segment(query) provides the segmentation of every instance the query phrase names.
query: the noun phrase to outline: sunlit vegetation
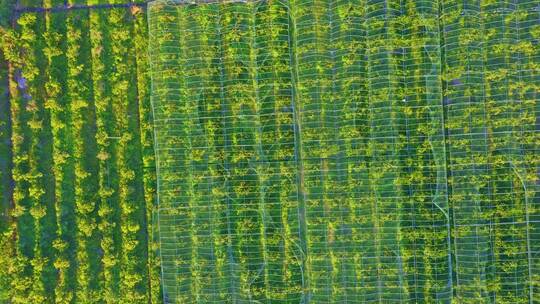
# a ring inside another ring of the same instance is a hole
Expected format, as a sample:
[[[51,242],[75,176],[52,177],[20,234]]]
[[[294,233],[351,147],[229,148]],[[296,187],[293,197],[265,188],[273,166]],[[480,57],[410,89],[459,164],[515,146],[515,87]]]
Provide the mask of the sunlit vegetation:
[[[123,0],[24,0],[18,1],[0,0],[0,303],[438,303],[537,303],[540,298],[539,97],[540,33],[538,1],[376,0],[286,0],[206,1],[199,3],[159,0],[147,5],[123,5]]]
[[[10,299],[12,303],[150,303],[161,303],[157,247],[153,241],[152,215],[155,202],[155,182],[148,68],[146,60],[147,29],[145,8],[138,7],[113,9],[26,13],[20,15],[12,29],[3,29],[3,57],[9,61],[9,104],[2,99],[2,110],[10,104],[9,116],[2,112],[2,141],[11,139],[11,150],[2,144],[2,189],[2,265],[0,273],[0,299]],[[63,1],[51,1],[42,4],[47,7],[63,6]],[[12,166],[10,183],[6,169]],[[30,6],[38,6],[43,3],[26,3]]]

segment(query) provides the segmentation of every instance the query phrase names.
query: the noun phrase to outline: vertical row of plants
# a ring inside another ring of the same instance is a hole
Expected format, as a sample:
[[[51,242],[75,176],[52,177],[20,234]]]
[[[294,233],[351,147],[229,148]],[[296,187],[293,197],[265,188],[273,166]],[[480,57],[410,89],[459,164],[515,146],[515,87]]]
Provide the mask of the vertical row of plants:
[[[519,96],[514,88],[518,79],[519,61],[513,64],[510,59],[519,57],[511,46],[517,43],[518,28],[515,23],[516,13],[514,4],[505,2],[491,3],[486,1],[481,3],[481,13],[483,46],[484,76],[484,102],[486,114],[486,128],[488,136],[489,183],[492,207],[489,211],[492,243],[490,266],[492,273],[489,279],[489,294],[502,303],[521,303],[528,302],[528,286],[519,283],[523,277],[527,277],[526,224],[523,223],[525,210],[523,194],[519,179],[521,159],[521,149],[515,144],[521,141],[519,129],[522,125],[518,117],[520,110]]]
[[[540,193],[538,169],[539,160],[538,155],[540,144],[540,139],[538,135],[539,121],[538,115],[539,111],[539,84],[537,74],[540,57],[540,47],[538,43],[540,36],[540,26],[538,22],[538,7],[532,3],[524,2],[519,2],[516,7],[516,11],[511,14],[512,20],[506,18],[505,22],[512,23],[517,27],[518,42],[510,48],[514,53],[514,58],[518,58],[516,67],[521,72],[514,76],[515,86],[510,86],[514,91],[511,99],[519,101],[514,109],[515,114],[512,125],[517,138],[513,146],[517,164],[511,164],[514,175],[513,186],[518,195],[514,197],[521,200],[515,207],[521,209],[512,214],[518,214],[520,225],[517,233],[522,235],[519,250],[524,250],[527,254],[517,254],[516,259],[521,259],[517,263],[523,275],[519,276],[522,289],[516,293],[520,301],[524,298],[534,301],[540,294],[538,271],[540,267],[539,259],[535,254],[539,248],[538,236],[540,235],[540,226],[537,220],[540,213],[539,198],[538,193]],[[513,297],[508,301],[514,301]]]
[[[320,156],[320,167],[313,170],[322,172],[320,179],[324,210],[322,214],[327,218],[326,245],[332,274],[328,283],[332,287],[328,299],[334,303],[348,300],[347,281],[350,275],[346,257],[349,252],[346,248],[350,246],[350,241],[344,232],[346,228],[344,221],[347,214],[344,210],[345,199],[348,195],[345,191],[345,167],[346,162],[344,149],[345,145],[340,133],[340,126],[344,109],[345,100],[341,96],[338,86],[338,73],[340,64],[337,52],[336,43],[339,39],[338,32],[343,24],[338,15],[336,0],[320,3],[324,8],[324,16],[321,16],[321,21],[328,23],[328,27],[321,28],[323,35],[319,42],[326,46],[321,48],[322,54],[321,61],[328,84],[323,83],[320,94],[321,102],[321,114],[319,118],[321,126],[324,131],[319,139],[322,150]]]
[[[399,61],[400,90],[398,98],[401,102],[401,117],[399,121],[400,137],[404,141],[399,150],[400,182],[404,197],[401,220],[402,250],[403,265],[406,276],[406,291],[410,298],[419,301],[439,301],[451,298],[451,271],[449,263],[449,243],[450,223],[446,192],[446,162],[444,149],[443,110],[441,101],[440,48],[439,43],[438,4],[436,0],[402,4],[399,20],[400,34],[399,43],[396,50]]]
[[[99,214],[100,221],[98,226],[101,236],[100,245],[103,255],[101,260],[103,275],[101,285],[103,300],[108,303],[117,301],[120,294],[119,286],[120,282],[120,228],[119,224],[120,218],[118,194],[118,174],[116,160],[116,122],[112,104],[117,100],[111,97],[111,86],[114,85],[110,76],[113,72],[113,62],[110,45],[111,37],[109,31],[108,13],[104,11],[90,11],[89,16],[91,49],[92,61],[92,84],[96,115],[96,129],[97,157],[99,169]]]
[[[367,302],[375,294],[370,286],[371,278],[375,272],[376,266],[370,260],[373,255],[373,237],[369,232],[373,230],[370,217],[371,211],[371,204],[369,194],[368,164],[366,154],[368,139],[368,131],[367,64],[365,59],[366,53],[366,25],[365,21],[366,7],[367,2],[358,0],[341,0],[334,3],[335,17],[331,43],[334,49],[334,102],[339,106],[334,114],[335,126],[340,143],[340,151],[345,154],[337,156],[340,163],[339,173],[344,175],[343,186],[337,190],[343,192],[344,196],[337,214],[341,215],[340,224],[337,229],[338,239],[338,247],[342,251],[340,257],[341,261],[342,280],[337,283],[342,285],[345,290],[342,295],[337,301]]]
[[[445,90],[443,100],[446,110],[450,168],[450,199],[453,209],[454,223],[455,270],[457,296],[468,301],[498,301],[511,303],[528,302],[534,297],[533,276],[534,228],[529,221],[536,210],[530,202],[534,194],[536,177],[531,166],[535,161],[528,157],[535,152],[535,138],[531,130],[535,128],[534,83],[531,78],[525,79],[534,65],[529,65],[535,53],[530,29],[535,30],[530,16],[533,7],[522,3],[484,1],[474,5],[453,3],[447,0],[442,8]]]
[[[538,168],[540,160],[538,156],[540,145],[540,138],[538,132],[540,123],[539,119],[540,107],[539,99],[540,83],[537,78],[540,61],[540,25],[538,21],[538,7],[532,2],[518,2],[517,11],[514,16],[513,22],[518,28],[518,43],[512,47],[517,53],[519,59],[520,73],[517,78],[519,84],[516,88],[516,93],[519,97],[520,103],[517,127],[519,138],[519,152],[522,162],[515,176],[519,181],[515,180],[516,185],[523,188],[523,201],[521,205],[524,209],[521,220],[526,222],[524,229],[528,263],[527,268],[527,285],[529,300],[536,300],[540,295],[540,260],[535,253],[540,251],[540,243],[537,238],[540,234],[540,224],[538,220],[540,213],[540,186]]]
[[[290,15],[287,7],[278,1],[258,2],[255,13],[255,29],[251,31],[253,47],[256,54],[256,63],[251,62],[251,68],[256,70],[258,121],[260,130],[257,131],[260,138],[260,149],[264,151],[262,161],[267,162],[256,166],[264,166],[264,170],[258,169],[260,191],[265,203],[259,211],[264,229],[260,232],[265,234],[265,244],[266,258],[264,271],[265,291],[265,299],[277,301],[300,301],[303,274],[302,261],[305,255],[300,246],[297,191],[296,183],[297,179],[295,156],[294,115],[293,87],[290,66],[292,62],[291,54],[289,21]]]
[[[533,45],[534,38],[530,34],[534,24],[531,18],[533,7],[526,3],[486,2],[482,5],[484,29],[485,95],[490,139],[489,152],[491,163],[492,199],[495,207],[492,216],[496,219],[494,224],[493,265],[495,275],[492,290],[498,300],[509,303],[527,302],[534,299],[534,253],[534,229],[530,223],[531,217],[538,209],[533,205],[537,176],[534,172],[535,160],[529,156],[536,150],[534,145],[536,124],[534,83],[529,71],[534,70],[534,56],[538,54]]]
[[[411,24],[412,17],[416,13],[414,4],[406,5],[402,4],[396,8],[396,15],[392,21],[394,34],[392,46],[389,53],[394,63],[396,78],[395,99],[402,102],[394,103],[400,111],[393,124],[397,129],[398,138],[397,155],[397,180],[402,191],[400,195],[397,199],[401,200],[401,208],[399,216],[399,233],[400,239],[399,258],[404,275],[403,280],[403,291],[406,295],[406,299],[417,299],[422,285],[421,279],[423,262],[417,256],[415,250],[423,247],[414,236],[421,235],[426,231],[420,227],[421,221],[420,217],[428,215],[417,211],[423,209],[422,201],[431,199],[422,189],[422,183],[428,170],[426,157],[432,150],[424,151],[429,145],[429,139],[418,133],[418,127],[425,126],[426,112],[430,113],[425,107],[425,98],[422,93],[426,89],[414,81],[414,75],[421,67],[416,65],[413,57],[418,55],[416,47],[420,48],[423,43],[419,38],[413,45],[412,40],[416,37]],[[417,148],[424,148],[419,152]],[[433,182],[430,186],[437,186]],[[420,171],[413,173],[415,169]],[[415,235],[411,232],[415,230]]]
[[[251,280],[251,284],[253,291],[253,298],[263,300],[270,298],[269,289],[272,283],[269,276],[269,267],[270,259],[268,254],[268,250],[272,245],[269,239],[273,237],[267,226],[272,222],[268,214],[275,209],[279,207],[269,199],[268,193],[270,176],[273,174],[267,163],[271,157],[264,148],[263,137],[263,130],[262,107],[260,85],[260,80],[265,77],[260,74],[260,69],[258,60],[260,55],[265,53],[265,49],[261,48],[257,39],[257,28],[261,26],[258,11],[260,8],[260,3],[253,3],[248,7],[247,30],[246,42],[249,46],[249,52],[244,58],[247,62],[247,67],[248,87],[251,87],[250,100],[243,106],[249,110],[243,112],[248,116],[252,116],[251,123],[252,121],[252,139],[248,141],[254,154],[248,162],[248,176],[255,181],[253,191],[257,195],[253,208],[258,212],[258,226],[256,231],[259,233],[260,267],[257,271],[256,276]]]
[[[66,94],[67,69],[66,60],[66,40],[65,13],[55,14],[47,13],[46,17],[46,31],[44,35],[46,46],[43,50],[47,59],[45,92],[46,96],[44,104],[50,115],[50,125],[44,126],[46,130],[50,127],[52,138],[52,172],[54,176],[54,199],[52,199],[56,216],[56,238],[53,245],[56,254],[54,265],[58,273],[54,294],[56,301],[63,303],[71,303],[75,298],[75,275],[76,267],[75,260],[76,240],[74,194],[74,166],[72,145],[73,141],[71,127],[70,102]],[[55,6],[54,0],[46,5]]]
[[[331,209],[335,208],[337,203],[328,192],[334,184],[329,175],[329,167],[338,150],[333,141],[333,131],[335,127],[332,122],[333,114],[332,100],[333,94],[333,63],[329,50],[331,46],[330,1],[296,1],[291,3],[294,26],[294,46],[296,85],[296,118],[294,123],[298,125],[301,145],[297,147],[300,156],[298,160],[302,169],[300,173],[301,185],[299,191],[302,198],[300,209],[301,225],[305,225],[304,237],[305,247],[305,273],[307,300],[329,302],[332,298],[332,283],[340,274],[334,254],[335,231]]]
[[[7,302],[9,298],[10,282],[9,266],[14,252],[14,247],[13,236],[15,222],[11,214],[13,208],[12,197],[12,180],[11,176],[12,164],[11,139],[10,102],[9,84],[10,65],[7,61],[11,55],[10,53],[12,31],[8,29],[10,18],[9,13],[12,5],[12,1],[4,1],[0,10],[0,116],[0,140],[3,144],[0,147],[0,247],[5,249],[4,254],[0,255],[0,301]]]
[[[366,160],[366,151],[368,140],[367,125],[368,104],[367,87],[366,34],[365,12],[367,3],[362,0],[338,0],[333,5],[332,34],[331,41],[332,49],[330,54],[333,61],[333,126],[335,130],[334,137],[337,144],[336,167],[330,171],[337,176],[339,187],[330,188],[330,195],[342,194],[332,212],[339,215],[339,220],[334,227],[337,241],[335,246],[339,251],[338,260],[341,274],[334,284],[340,284],[342,289],[334,302],[350,301],[357,302],[367,301],[372,291],[363,289],[364,282],[373,274],[373,268],[367,262],[373,254],[368,253],[373,249],[372,242],[373,238],[366,232],[372,230],[370,220],[371,206],[369,195],[368,164]]]
[[[449,170],[448,184],[450,188],[449,197],[452,208],[453,226],[453,246],[455,261],[454,270],[456,286],[455,291],[458,300],[468,302],[485,301],[490,297],[487,276],[491,272],[488,264],[491,253],[491,229],[489,223],[489,216],[486,211],[492,209],[489,193],[488,160],[486,151],[487,143],[486,116],[484,103],[483,70],[481,39],[479,8],[477,4],[454,1],[442,1],[441,25],[443,38],[443,69],[445,116],[447,139]]]
[[[142,157],[142,164],[146,213],[146,232],[148,236],[148,265],[150,297],[152,303],[158,303],[163,302],[160,283],[160,264],[157,239],[157,210],[155,162],[153,143],[153,131],[152,112],[150,98],[150,76],[148,54],[148,31],[147,14],[145,10],[140,7],[136,7],[131,9],[134,18],[132,31],[134,47],[136,56],[136,66],[137,84],[139,107],[139,127]]]
[[[15,238],[15,246],[12,264],[9,268],[11,290],[10,298],[13,303],[25,303],[29,297],[32,286],[32,267],[31,263],[35,241],[33,226],[34,221],[30,213],[31,204],[28,190],[29,160],[28,155],[31,137],[31,131],[26,122],[31,118],[26,108],[29,101],[25,90],[28,88],[28,82],[33,80],[36,76],[35,68],[27,67],[24,63],[30,54],[37,35],[32,29],[36,21],[36,16],[31,14],[24,14],[16,21],[20,28],[17,33],[13,32],[12,37],[3,37],[13,41],[8,45],[4,45],[4,52],[12,65],[12,74],[10,78],[10,84],[12,135],[12,150],[13,162],[12,177],[14,182],[13,193],[13,199],[14,207],[12,215],[17,224],[13,227],[14,231],[11,237]]]
[[[198,98],[194,100],[193,110],[197,112],[193,117],[204,133],[194,133],[195,136],[201,136],[205,138],[196,138],[192,143],[195,147],[193,155],[194,169],[202,169],[203,171],[196,171],[200,179],[204,181],[203,186],[198,188],[198,193],[202,194],[201,200],[197,202],[194,212],[198,212],[196,226],[201,221],[205,223],[206,234],[209,239],[199,239],[198,258],[206,257],[201,273],[210,284],[203,285],[199,290],[208,294],[206,301],[234,301],[238,296],[236,272],[230,270],[235,268],[231,234],[230,211],[227,206],[230,201],[228,178],[230,174],[228,161],[224,158],[228,137],[223,128],[224,120],[222,113],[226,107],[223,98],[224,77],[221,40],[222,30],[219,14],[220,6],[216,5],[196,6],[191,8],[192,16],[189,22],[184,24],[183,29],[191,40],[187,43],[191,46],[188,52],[194,57],[189,62],[188,81],[197,88],[195,94]],[[205,254],[208,250],[212,250],[212,255]],[[226,238],[222,235],[224,231],[228,232]],[[204,299],[204,294],[196,296]]]
[[[198,221],[207,211],[201,204],[202,199],[198,190],[198,179],[202,178],[196,164],[202,161],[203,152],[201,142],[205,139],[199,135],[201,131],[196,126],[199,117],[197,112],[198,106],[195,99],[191,93],[192,88],[187,85],[194,78],[189,74],[198,68],[188,54],[192,53],[191,42],[195,33],[187,30],[190,11],[190,6],[182,6],[177,8],[176,24],[174,28],[179,36],[169,52],[178,52],[178,58],[172,63],[176,69],[176,75],[171,74],[171,79],[166,79],[169,92],[173,92],[177,94],[179,102],[171,113],[167,113],[166,118],[170,117],[169,124],[175,125],[167,135],[170,139],[163,149],[167,149],[170,179],[167,181],[171,190],[172,206],[177,209],[178,213],[175,217],[176,224],[174,243],[176,254],[176,268],[168,269],[177,273],[176,291],[180,294],[176,296],[177,301],[187,301],[192,297],[201,301],[205,295],[200,292],[209,277],[203,277],[201,268],[198,262],[204,263],[199,254],[198,250],[204,246],[200,236],[205,236],[205,231],[208,227],[204,221]],[[186,173],[176,178],[175,168],[180,168]]]
[[[62,158],[66,155],[57,150],[65,143],[53,139],[57,131],[62,128],[63,123],[57,112],[61,102],[57,97],[63,92],[57,77],[62,71],[62,65],[54,58],[62,53],[58,41],[61,34],[50,30],[52,19],[25,13],[19,20],[19,35],[18,46],[11,50],[14,68],[12,78],[11,94],[15,97],[12,104],[12,114],[14,126],[13,139],[15,156],[20,151],[18,146],[24,144],[26,152],[15,159],[14,182],[14,200],[17,206],[13,213],[17,218],[17,237],[20,241],[20,248],[12,258],[15,262],[9,270],[13,272],[13,292],[10,298],[15,303],[54,301],[57,292],[65,296],[68,302],[70,297],[65,284],[65,273],[57,274],[57,270],[69,268],[65,265],[66,252],[61,250],[68,246],[61,240],[70,237],[66,232],[68,223],[61,217],[57,222],[57,216],[67,215],[65,205],[63,210],[55,210],[61,206],[56,203],[56,199],[66,199],[65,188],[53,175],[60,174]],[[28,250],[31,243],[33,251],[30,255]],[[19,121],[24,123],[26,127],[19,125]],[[24,168],[17,166],[25,162]]]
[[[500,300],[517,299],[510,295],[520,289],[515,271],[522,272],[514,259],[519,252],[526,252],[525,242],[516,240],[522,225],[517,223],[524,220],[521,215],[524,210],[520,197],[518,183],[519,178],[512,168],[512,143],[516,138],[512,131],[515,122],[509,121],[516,111],[513,99],[511,71],[504,66],[513,55],[505,53],[500,44],[511,38],[513,29],[506,16],[496,15],[513,8],[513,4],[482,2],[475,4],[457,4],[449,1],[442,4],[442,22],[444,38],[443,73],[445,89],[443,99],[445,105],[449,166],[450,203],[453,210],[453,226],[456,294],[459,299],[467,302]],[[492,41],[486,41],[486,37],[493,37]],[[522,288],[518,293],[525,293]]]
[[[179,28],[178,19],[179,8],[167,6],[159,2],[149,3],[149,35],[150,67],[152,79],[152,100],[156,162],[158,199],[159,199],[158,215],[159,235],[159,247],[161,259],[163,294],[164,301],[187,301],[188,293],[184,292],[183,297],[178,284],[187,285],[182,281],[178,282],[178,275],[186,275],[185,268],[187,263],[182,261],[176,246],[176,241],[182,241],[186,249],[189,244],[182,239],[177,237],[185,226],[185,221],[175,221],[176,216],[185,218],[184,209],[174,207],[186,202],[175,197],[187,198],[183,191],[184,184],[182,180],[186,174],[174,175],[174,168],[185,168],[182,163],[184,157],[183,153],[176,153],[172,147],[186,147],[184,143],[180,141],[179,136],[183,136],[179,112],[180,106],[177,102],[171,102],[173,98],[178,98],[181,92],[178,86],[182,84],[179,61],[180,57],[179,44],[182,32],[175,30]],[[177,120],[172,119],[176,116]]]
[[[208,106],[215,106],[216,98],[219,94],[219,84],[212,82],[212,59],[216,57],[216,50],[212,48],[211,43],[216,42],[214,26],[219,20],[212,20],[214,5],[207,7],[193,5],[180,9],[178,30],[183,37],[180,44],[182,57],[181,61],[184,66],[182,72],[183,77],[181,91],[182,97],[186,97],[182,104],[182,116],[179,120],[186,134],[185,145],[181,149],[185,157],[182,167],[187,171],[186,190],[191,194],[187,200],[185,211],[187,216],[185,230],[190,236],[181,236],[188,241],[190,245],[185,251],[186,267],[187,275],[190,279],[189,292],[197,301],[210,302],[225,298],[216,288],[224,283],[224,277],[214,277],[217,268],[222,275],[223,264],[216,265],[212,252],[215,243],[212,220],[216,216],[212,207],[208,202],[212,201],[213,182],[207,171],[216,171],[215,159],[210,160],[210,156],[215,156],[213,149],[209,151],[206,147],[214,147],[212,135],[212,126],[209,131],[206,124],[214,118],[207,112]],[[218,247],[216,253],[223,258],[223,248]],[[210,86],[213,90],[200,90]],[[222,225],[218,224],[216,229],[222,229]]]
[[[221,32],[224,98],[226,123],[224,127],[228,135],[228,142],[225,142],[226,150],[225,160],[229,165],[230,186],[229,191],[230,222],[232,226],[233,239],[232,243],[235,262],[238,268],[239,299],[260,301],[264,299],[265,285],[264,275],[267,267],[265,227],[264,217],[266,198],[264,194],[267,176],[265,158],[261,145],[261,130],[259,113],[256,60],[256,52],[252,36],[254,25],[253,6],[257,3],[233,3],[221,6]]]
[[[403,83],[401,78],[403,73],[401,40],[400,29],[401,2],[397,1],[375,2],[368,1],[366,16],[367,36],[368,85],[369,111],[368,117],[369,125],[369,140],[368,149],[366,153],[370,163],[369,174],[371,193],[373,199],[372,220],[374,225],[375,249],[375,257],[374,262],[377,266],[376,292],[379,301],[408,300],[404,269],[402,237],[403,239],[401,218],[404,198],[401,165],[400,167],[401,152],[404,146],[401,125],[403,118]]]
[[[67,50],[66,54],[68,69],[67,91],[70,102],[71,122],[73,138],[73,157],[75,164],[75,204],[77,235],[77,291],[76,296],[78,301],[89,303],[95,303],[101,301],[100,284],[102,278],[100,252],[100,234],[98,228],[98,195],[99,191],[97,148],[95,137],[96,132],[95,119],[95,109],[92,84],[91,63],[91,48],[89,40],[89,22],[88,11],[77,11],[68,15],[66,20],[67,32]]]
[[[26,157],[28,169],[23,178],[27,183],[29,204],[27,208],[32,218],[32,225],[23,229],[33,229],[33,251],[31,263],[32,267],[32,288],[28,297],[33,301],[43,301],[47,299],[47,294],[52,293],[54,287],[55,277],[53,264],[54,254],[52,250],[52,244],[54,237],[54,233],[48,233],[56,230],[56,224],[54,218],[53,179],[50,171],[51,155],[51,141],[48,126],[49,118],[44,109],[44,84],[45,80],[43,76],[46,63],[46,59],[41,51],[44,47],[44,40],[42,35],[45,27],[44,19],[30,14],[20,25],[21,35],[26,37],[31,44],[21,46],[29,55],[15,77],[23,98],[26,102],[24,109],[28,115],[26,123],[29,128],[27,135],[29,143]]]
[[[128,13],[124,10],[111,10],[107,12],[91,12],[92,64],[94,96],[96,108],[97,142],[98,147],[97,158],[99,163],[100,189],[99,193],[101,205],[99,212],[100,220],[99,228],[102,234],[101,245],[103,252],[102,262],[104,274],[103,294],[106,301],[115,301],[122,294],[125,301],[142,301],[148,299],[150,290],[154,290],[153,298],[157,301],[159,294],[159,286],[149,281],[149,272],[153,273],[156,280],[156,270],[155,253],[150,260],[149,255],[147,222],[153,219],[146,214],[152,214],[152,179],[148,170],[152,169],[151,165],[146,169],[142,167],[150,162],[143,159],[141,132],[151,133],[152,129],[144,129],[140,122],[142,116],[148,125],[149,108],[141,106],[140,101],[149,97],[144,95],[148,85],[147,78],[135,76],[139,70],[137,53],[130,52],[134,49],[140,52],[146,52],[140,44],[141,37],[132,44],[128,39],[135,30],[134,20],[141,11],[132,9]],[[146,143],[146,156],[153,153],[152,146]]]
[[[11,62],[9,90],[11,99],[11,110],[13,167],[12,176],[14,182],[13,191],[13,200],[14,208],[11,212],[14,221],[4,235],[5,239],[6,257],[12,259],[5,269],[5,275],[10,277],[10,291],[7,296],[15,303],[22,303],[29,300],[42,301],[48,299],[48,294],[53,292],[55,279],[54,256],[52,245],[56,230],[54,217],[53,180],[50,170],[51,154],[50,134],[45,126],[49,125],[49,119],[44,107],[45,92],[44,87],[45,80],[44,73],[46,59],[41,50],[45,42],[42,35],[45,27],[44,19],[32,14],[23,14],[17,22],[18,28],[3,35],[3,53]],[[8,194],[12,191],[4,191]]]
[[[44,47],[42,34],[44,29],[44,19],[39,17],[34,16],[34,21],[28,29],[23,27],[22,31],[33,31],[34,38],[32,48],[27,50],[31,54],[25,62],[26,73],[22,72],[22,77],[27,81],[28,88],[25,97],[27,101],[25,108],[28,114],[28,121],[26,122],[30,130],[29,134],[30,140],[28,154],[27,154],[29,170],[26,176],[28,184],[28,197],[30,201],[30,205],[29,212],[33,219],[33,233],[35,239],[31,264],[33,269],[32,278],[32,287],[28,300],[36,302],[42,302],[46,300],[46,294],[44,278],[45,267],[47,267],[48,261],[42,246],[46,241],[43,237],[45,220],[48,210],[46,203],[50,197],[46,191],[46,172],[42,160],[45,156],[47,143],[43,142],[44,133],[47,123],[44,116],[43,101],[43,89],[44,80],[42,76],[43,66],[43,54],[39,51]]]
[[[110,62],[113,68],[109,80],[111,84],[112,109],[116,125],[114,130],[118,143],[116,147],[116,165],[118,172],[118,194],[120,210],[120,230],[121,234],[120,247],[120,294],[126,303],[146,301],[148,297],[147,280],[148,276],[147,257],[147,233],[142,233],[146,218],[146,209],[144,197],[142,161],[139,133],[139,118],[135,69],[135,55],[132,51],[134,45],[130,42],[131,34],[131,15],[126,10],[120,9],[109,10],[108,19],[110,37],[114,37],[110,44]],[[125,26],[126,21],[129,26]]]

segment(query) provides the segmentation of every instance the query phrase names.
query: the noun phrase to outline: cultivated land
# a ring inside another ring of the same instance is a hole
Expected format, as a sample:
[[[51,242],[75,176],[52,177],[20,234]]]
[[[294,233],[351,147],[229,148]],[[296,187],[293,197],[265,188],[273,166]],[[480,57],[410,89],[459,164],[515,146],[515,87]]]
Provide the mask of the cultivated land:
[[[3,33],[3,58],[9,60],[9,86],[7,82],[6,61],[2,61],[2,92],[9,88],[10,97],[3,93],[0,105],[1,130],[0,167],[2,180],[0,195],[3,211],[13,203],[8,221],[2,221],[2,245],[0,273],[0,296],[15,303],[161,303],[159,269],[152,217],[155,201],[155,177],[147,52],[147,27],[145,6],[92,9],[68,9],[76,5],[98,5],[102,2],[23,1],[18,4],[20,15],[13,22],[13,29]],[[37,10],[22,7],[62,7],[62,10]],[[11,147],[3,142],[11,142]]]
[[[540,298],[540,200],[539,149],[540,33],[538,1],[375,0],[305,0],[191,4],[157,1],[148,6],[118,1],[0,0],[0,303],[163,303],[325,303],[445,303],[536,303]]]
[[[252,1],[221,4],[187,5],[172,1],[156,1],[149,6],[150,35],[160,208],[159,217],[165,296],[173,302],[332,303],[456,302],[463,303],[531,303],[539,299],[540,235],[538,185],[538,96],[539,46],[538,3],[497,1],[326,1],[309,0],[303,1]]]

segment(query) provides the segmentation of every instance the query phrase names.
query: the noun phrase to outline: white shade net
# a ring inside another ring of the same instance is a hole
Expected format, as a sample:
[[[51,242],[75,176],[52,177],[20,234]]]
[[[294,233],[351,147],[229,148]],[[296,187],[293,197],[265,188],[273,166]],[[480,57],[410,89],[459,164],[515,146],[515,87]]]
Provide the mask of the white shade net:
[[[540,298],[538,164],[537,108],[540,58],[537,44],[540,37],[538,2],[524,1],[437,1],[309,0],[291,1],[179,2],[158,0],[149,4],[150,47],[159,204],[158,214],[164,298],[166,303],[363,303],[426,302],[534,303]]]

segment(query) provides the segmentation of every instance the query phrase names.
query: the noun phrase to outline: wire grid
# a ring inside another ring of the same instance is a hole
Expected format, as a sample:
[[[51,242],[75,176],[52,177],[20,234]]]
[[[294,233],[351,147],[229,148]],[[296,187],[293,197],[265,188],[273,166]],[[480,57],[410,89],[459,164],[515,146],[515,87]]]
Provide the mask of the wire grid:
[[[460,2],[443,1],[441,18],[444,50],[443,63],[445,67],[445,107],[447,118],[451,204],[453,208],[453,224],[455,264],[456,296],[461,302],[533,303],[540,299],[538,287],[539,280],[538,255],[539,251],[538,166],[538,70],[539,54],[538,49],[539,5],[537,1],[511,1]]]
[[[445,1],[297,0],[286,2],[261,0],[237,2],[187,2],[157,1],[150,4],[149,17],[159,204],[158,213],[165,303],[259,303],[472,302],[531,303],[539,297],[539,230],[537,106],[538,78],[538,2]]]
[[[448,226],[444,166],[444,143],[442,139],[442,106],[439,102],[440,90],[439,49],[436,26],[419,32],[401,16],[408,14],[435,16],[430,7],[408,9],[399,2],[361,1],[299,1],[292,4],[296,25],[295,42],[297,80],[301,133],[302,162],[304,167],[307,264],[309,282],[308,299],[315,303],[407,302],[425,300],[440,300],[449,298],[448,253]],[[410,73],[410,65],[415,65],[418,74]]]
[[[157,58],[154,62],[153,100],[159,173],[160,216],[159,220],[165,301],[169,303],[255,303],[271,299],[276,302],[299,302],[302,284],[302,251],[299,243],[298,206],[296,180],[297,170],[294,149],[293,113],[291,109],[292,85],[290,67],[288,16],[284,7],[276,4],[258,2],[232,3],[223,4],[189,5],[152,4],[150,24]]]

